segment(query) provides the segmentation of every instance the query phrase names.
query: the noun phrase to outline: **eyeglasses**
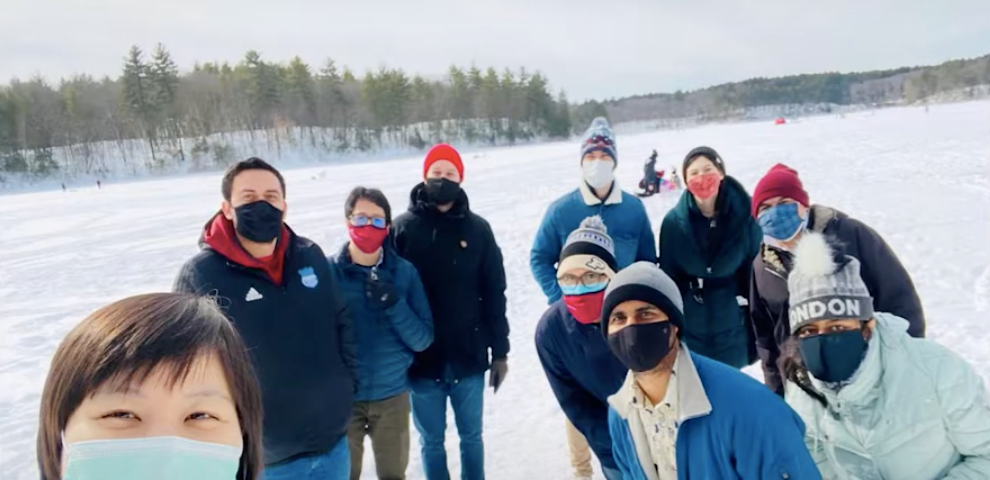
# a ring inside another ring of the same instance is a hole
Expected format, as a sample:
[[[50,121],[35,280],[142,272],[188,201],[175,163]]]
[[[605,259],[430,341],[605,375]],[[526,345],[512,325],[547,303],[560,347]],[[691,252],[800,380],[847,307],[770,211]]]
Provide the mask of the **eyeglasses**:
[[[370,225],[378,229],[385,229],[387,226],[387,222],[385,218],[381,217],[370,217],[363,215],[351,215],[349,219],[350,224],[356,227],[362,227]]]
[[[562,287],[578,287],[576,286],[593,287],[609,281],[607,275],[603,273],[593,272],[589,271],[580,276],[576,276],[571,274],[566,274],[562,275],[557,278],[558,284]]]

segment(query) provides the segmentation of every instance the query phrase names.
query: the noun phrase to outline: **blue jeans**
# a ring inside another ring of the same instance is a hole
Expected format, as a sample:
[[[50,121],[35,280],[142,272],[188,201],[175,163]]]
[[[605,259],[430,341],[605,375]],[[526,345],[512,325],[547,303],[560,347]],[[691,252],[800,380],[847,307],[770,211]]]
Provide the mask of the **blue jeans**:
[[[455,381],[449,373],[445,381],[415,379],[411,380],[411,400],[414,423],[420,435],[421,451],[424,472],[427,480],[450,480],[445,449],[446,413],[448,397],[453,409],[456,425],[460,440],[461,476],[462,480],[484,480],[484,451],[482,437],[483,396],[485,385],[485,375],[481,374]]]
[[[322,454],[303,457],[266,468],[262,473],[259,480],[349,480],[351,466],[348,442],[348,438],[344,435],[330,451]]]

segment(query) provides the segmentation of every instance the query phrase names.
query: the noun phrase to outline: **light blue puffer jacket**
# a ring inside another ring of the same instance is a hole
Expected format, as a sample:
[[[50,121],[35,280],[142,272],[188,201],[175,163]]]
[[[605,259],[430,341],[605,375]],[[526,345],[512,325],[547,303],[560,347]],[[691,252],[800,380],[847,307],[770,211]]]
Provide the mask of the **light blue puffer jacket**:
[[[889,314],[876,313],[877,325],[864,362],[850,384],[835,392],[819,381],[812,379],[816,389],[824,394],[829,405],[828,409],[793,383],[788,383],[785,396],[787,401],[806,423],[806,441],[824,477],[829,480],[990,480],[990,395],[972,367],[955,353],[931,340],[911,338],[907,333],[908,321]]]

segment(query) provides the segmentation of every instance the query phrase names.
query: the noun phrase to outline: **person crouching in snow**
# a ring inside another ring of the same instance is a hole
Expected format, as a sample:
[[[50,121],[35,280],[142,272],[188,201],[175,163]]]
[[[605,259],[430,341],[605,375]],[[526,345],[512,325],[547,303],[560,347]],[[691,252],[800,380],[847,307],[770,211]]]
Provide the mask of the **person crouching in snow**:
[[[990,479],[990,396],[973,368],[954,352],[930,340],[912,338],[907,332],[908,322],[892,314],[875,311],[872,297],[861,275],[860,262],[831,246],[821,234],[807,233],[795,247],[793,268],[788,279],[790,302],[789,321],[793,335],[784,348],[783,366],[789,383],[785,389],[786,400],[808,424],[806,441],[824,477],[830,480],[895,479],[899,480]]]
[[[757,355],[752,325],[747,311],[742,305],[750,290],[749,284],[753,259],[759,250],[761,238],[760,228],[750,214],[751,198],[738,181],[726,174],[724,162],[714,148],[698,147],[689,152],[685,158],[682,170],[688,186],[677,205],[663,219],[659,237],[659,265],[682,291],[686,322],[682,328],[685,342],[694,352],[740,369],[756,361]]]
[[[609,420],[614,458],[625,480],[714,479],[764,480],[769,479],[817,479],[821,477],[810,454],[803,443],[804,423],[776,394],[740,371],[689,351],[680,338],[686,321],[679,288],[663,271],[648,263],[639,262],[619,272],[606,289],[601,318],[601,328],[612,351],[630,370],[624,384],[609,400]]]
[[[789,336],[787,279],[793,260],[791,251],[805,232],[816,232],[837,238],[842,253],[856,258],[860,261],[863,280],[872,296],[875,309],[896,315],[909,321],[908,333],[915,337],[924,337],[925,327],[924,311],[910,276],[895,254],[879,234],[865,224],[829,207],[811,204],[797,172],[783,164],[777,164],[757,184],[753,195],[752,216],[757,218],[763,232],[763,245],[753,264],[753,274],[750,284],[749,307],[756,334],[756,346],[762,361],[765,383],[781,396],[784,384],[779,368],[780,349]]]
[[[433,328],[430,307],[419,274],[413,265],[400,257],[385,241],[392,223],[390,204],[380,190],[357,187],[348,196],[344,209],[350,241],[344,244],[338,253],[329,258],[331,272],[336,280],[353,324],[358,356],[357,374],[352,417],[348,431],[351,462],[350,479],[356,480],[361,477],[365,435],[371,436],[378,479],[404,479],[409,459],[410,441],[410,406],[408,372],[416,352],[424,351],[433,342]]]
[[[599,216],[586,218],[568,238],[561,253],[557,271],[557,280],[563,293],[563,298],[554,303],[543,315],[536,329],[535,339],[538,355],[552,389],[562,409],[573,427],[568,429],[568,444],[577,479],[590,479],[592,475],[588,445],[596,453],[607,480],[621,480],[622,476],[614,461],[607,419],[608,409],[607,398],[618,390],[625,376],[626,368],[612,353],[599,331],[598,325],[605,289],[616,268],[613,242]]]

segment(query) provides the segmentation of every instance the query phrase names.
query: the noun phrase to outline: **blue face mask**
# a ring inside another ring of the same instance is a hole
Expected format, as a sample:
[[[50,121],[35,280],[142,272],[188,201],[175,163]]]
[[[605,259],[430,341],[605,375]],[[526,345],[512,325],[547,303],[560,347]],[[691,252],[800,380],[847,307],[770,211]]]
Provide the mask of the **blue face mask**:
[[[65,449],[65,467],[61,480],[94,480],[103,479],[126,480],[236,480],[243,448],[220,444],[201,442],[179,437],[169,436],[126,439],[99,440],[79,442],[67,445]]]
[[[573,286],[560,286],[563,295],[572,296],[576,296],[599,292],[607,288],[608,282],[604,282],[599,284],[588,286],[581,284]]]
[[[798,213],[798,204],[794,203],[779,204],[766,210],[759,214],[758,218],[758,222],[763,232],[764,236],[779,242],[791,240],[801,231],[806,227],[808,219],[807,216],[803,217]]]
[[[863,330],[852,330],[843,332],[823,334],[799,339],[799,348],[800,354],[809,373],[819,380],[828,383],[838,383],[848,381],[859,368],[866,354],[868,343],[863,336]]]

